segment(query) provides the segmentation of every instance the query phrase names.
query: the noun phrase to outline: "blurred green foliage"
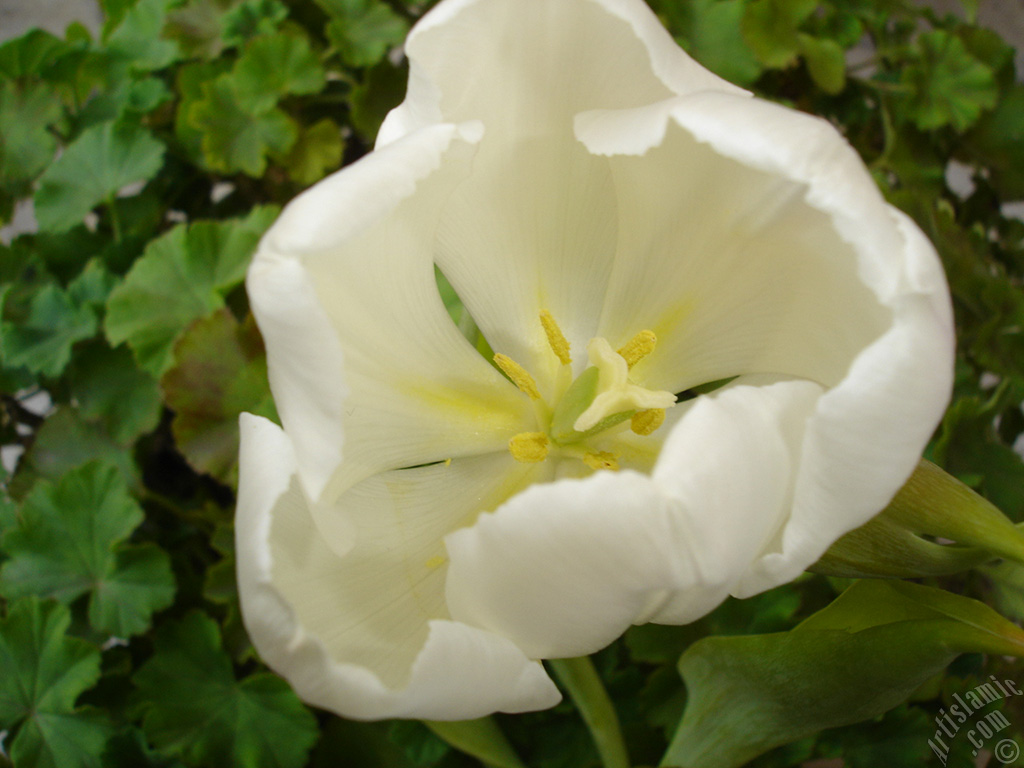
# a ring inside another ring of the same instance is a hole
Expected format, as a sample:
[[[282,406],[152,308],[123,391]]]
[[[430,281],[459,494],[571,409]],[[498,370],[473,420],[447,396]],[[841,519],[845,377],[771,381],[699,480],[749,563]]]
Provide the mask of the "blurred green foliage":
[[[0,247],[0,443],[25,450],[12,477],[0,469],[0,731],[6,731],[0,761],[26,768],[232,766],[419,768],[475,765],[419,723],[352,723],[306,707],[256,660],[240,622],[234,585],[231,523],[237,468],[237,414],[244,409],[273,417],[262,347],[241,286],[248,258],[281,205],[312,183],[368,151],[385,113],[403,96],[407,68],[398,46],[430,3],[392,0],[103,0],[105,23],[97,39],[75,24],[62,39],[38,30],[0,45],[0,223],[31,199],[39,228]],[[1024,464],[1013,448],[1024,433],[1024,221],[1004,215],[1004,205],[1024,198],[1024,88],[1014,70],[1014,51],[994,32],[903,0],[649,0],[678,42],[707,67],[756,93],[832,120],[860,153],[887,197],[912,216],[937,245],[948,272],[959,325],[956,395],[928,455],[1021,522],[1024,518]],[[946,609],[933,617],[921,592],[903,628],[878,627],[853,610],[864,587],[833,603],[847,582],[811,576],[746,601],[731,601],[690,627],[637,627],[595,659],[619,713],[634,764],[656,764],[682,722],[692,750],[708,749],[723,766],[751,757],[762,768],[840,756],[847,766],[975,765],[967,740],[956,741],[944,762],[929,746],[939,711],[992,674],[1014,677],[1014,669],[991,646],[962,639],[992,616]],[[537,768],[596,765],[597,754],[571,703],[549,711],[497,719],[526,763]],[[883,667],[855,675],[795,648],[839,614],[878,635],[871,657]],[[1024,621],[1024,567],[1002,563],[933,583],[991,605],[1011,620]],[[768,724],[742,712],[762,712],[776,672],[794,680],[789,707]],[[1000,702],[1013,726],[1002,735],[1022,741],[1024,697]],[[855,706],[850,685],[872,690],[887,680],[899,695]],[[971,180],[967,193],[947,183],[951,162]],[[46,393],[54,408],[43,416],[32,408],[35,393]]]

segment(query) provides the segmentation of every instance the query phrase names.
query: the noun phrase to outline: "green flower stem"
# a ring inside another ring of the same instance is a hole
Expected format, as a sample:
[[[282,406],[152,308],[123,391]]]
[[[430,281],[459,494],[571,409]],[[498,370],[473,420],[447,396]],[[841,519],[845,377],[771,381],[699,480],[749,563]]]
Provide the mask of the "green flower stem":
[[[615,709],[589,656],[576,658],[548,660],[548,664],[561,684],[566,688],[590,731],[604,768],[629,768],[630,762]]]
[[[526,768],[492,717],[486,717],[473,720],[459,721],[422,721],[437,736],[454,748],[480,760],[489,768]]]

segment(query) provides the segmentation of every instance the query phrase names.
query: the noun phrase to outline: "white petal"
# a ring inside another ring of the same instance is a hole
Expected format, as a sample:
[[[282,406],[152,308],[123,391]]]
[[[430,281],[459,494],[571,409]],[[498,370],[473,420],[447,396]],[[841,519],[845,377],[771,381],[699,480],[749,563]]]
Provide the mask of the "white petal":
[[[302,699],[342,715],[362,719],[401,717],[463,720],[497,711],[525,711],[552,706],[560,697],[545,672],[505,638],[449,620],[443,597],[442,533],[492,496],[517,487],[530,472],[519,466],[503,474],[492,457],[396,473],[364,483],[351,491],[348,502],[360,507],[354,517],[355,540],[348,556],[339,558],[321,538],[295,477],[295,457],[289,440],[280,429],[266,420],[243,414],[239,501],[236,526],[239,591],[246,627],[265,662],[288,679]],[[514,463],[505,455],[506,468]]]
[[[319,501],[330,477],[327,504],[357,481],[381,471],[504,449],[508,438],[521,430],[532,412],[526,399],[472,348],[448,317],[436,288],[433,261],[433,239],[440,208],[449,191],[468,171],[479,129],[442,125],[426,129],[374,153],[314,187],[291,203],[263,240],[247,279],[254,312],[266,337],[272,388],[286,429],[296,446],[304,486],[317,503],[316,519],[330,539],[333,522]],[[345,459],[338,468],[339,448]]]
[[[629,624],[650,621],[692,621],[719,603],[774,534],[787,513],[804,420],[822,390],[815,384],[797,381],[761,386],[734,386],[714,396],[698,399],[671,431],[651,478],[631,471],[598,473],[584,480],[567,480],[531,487],[473,525],[449,535],[446,540],[451,560],[447,588],[448,605],[455,618],[509,637],[530,656],[559,657],[592,653],[618,636]]]
[[[679,48],[649,8],[640,0],[448,0],[439,4],[416,25],[405,43],[411,71],[408,93],[402,105],[390,113],[378,137],[378,148],[428,124],[478,119],[504,126],[504,130],[536,134],[538,125],[571,121],[573,115],[586,109],[634,107],[668,97],[708,89],[735,92],[742,91],[701,67]]]
[[[543,486],[532,486],[490,515],[482,515],[475,525],[448,535],[446,542],[451,559],[447,593],[449,608],[455,618],[510,638],[530,656],[544,658],[577,656],[593,652],[615,639],[642,612],[652,593],[693,584],[695,577],[685,535],[664,498],[646,476],[627,470],[618,473],[600,472],[584,480],[562,480]]]
[[[810,378],[829,388],[808,420],[790,515],[756,560],[735,593],[745,596],[789,580],[814,561],[835,538],[866,521],[886,504],[912,470],[950,397],[953,337],[947,289],[935,251],[908,218],[886,205],[857,155],[827,122],[764,102],[718,93],[703,93],[632,111],[590,113],[576,121],[579,137],[593,151],[611,155],[622,218],[619,250],[635,254],[636,263],[612,275],[602,330],[640,325],[658,332],[659,348],[632,373],[644,386],[674,389],[739,373],[768,372]]]
[[[807,426],[791,516],[778,540],[757,560],[735,592],[739,596],[747,596],[788,581],[820,557],[836,538],[865,522],[884,507],[911,474],[951,395],[953,374],[954,338],[949,294],[932,245],[904,214],[892,211],[906,244],[901,290],[906,292],[895,301],[894,327],[857,357],[846,378],[821,398]]]
[[[884,332],[893,319],[886,305],[900,268],[902,244],[887,208],[857,155],[826,122],[759,100],[705,92],[640,110],[593,113],[579,118],[577,132],[592,151],[610,154],[620,213],[618,253],[630,255],[616,263],[599,331],[615,346],[638,328],[651,328],[658,336],[659,348],[635,368],[634,379],[643,386],[674,391],[738,374],[772,372],[812,379],[828,386],[840,381],[856,354]]]
[[[442,3],[415,28],[405,46],[411,62],[409,93],[403,105],[389,115],[377,144],[383,147],[416,127],[436,121],[483,120],[487,130],[471,175],[447,202],[440,230],[438,262],[470,310],[492,347],[523,364],[542,384],[552,379],[558,363],[548,348],[537,316],[542,308],[551,311],[584,364],[583,348],[594,333],[615,251],[617,214],[607,163],[588,154],[573,138],[573,117],[582,110],[634,106],[701,89],[737,90],[694,63],[671,39],[647,7],[636,0],[475,0]]]

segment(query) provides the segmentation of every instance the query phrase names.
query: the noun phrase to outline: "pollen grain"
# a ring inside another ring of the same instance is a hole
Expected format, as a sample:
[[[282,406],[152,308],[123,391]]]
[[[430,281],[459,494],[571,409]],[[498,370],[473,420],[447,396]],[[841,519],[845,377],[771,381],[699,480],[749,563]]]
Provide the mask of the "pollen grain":
[[[506,355],[497,352],[493,358],[495,363],[523,393],[527,394],[532,399],[537,400],[541,397],[535,381],[531,375],[519,364]]]
[[[548,340],[550,347],[562,365],[569,365],[572,361],[570,354],[570,345],[554,318],[548,310],[542,310],[540,313],[540,320]]]
[[[547,457],[549,450],[549,441],[545,433],[535,432],[524,432],[513,436],[509,441],[509,449],[513,457],[518,461],[524,463],[534,463],[542,461]]]
[[[650,330],[642,330],[621,348],[617,352],[620,356],[624,358],[629,368],[632,368],[635,364],[648,355],[656,348],[657,338],[654,332]]]
[[[660,408],[637,411],[631,418],[631,430],[635,433],[642,436],[650,435],[660,427],[666,418],[666,413],[665,409]]]

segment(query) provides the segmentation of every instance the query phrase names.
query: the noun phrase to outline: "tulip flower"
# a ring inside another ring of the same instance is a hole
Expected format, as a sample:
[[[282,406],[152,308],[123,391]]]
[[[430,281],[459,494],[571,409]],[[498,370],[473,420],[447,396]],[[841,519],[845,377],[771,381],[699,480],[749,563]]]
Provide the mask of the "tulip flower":
[[[243,416],[237,540],[240,597],[246,625],[259,654],[309,702],[349,717],[457,719],[550,707],[560,696],[538,660],[594,653],[635,623],[691,623],[731,596],[745,597],[794,579],[843,534],[878,514],[910,475],[950,396],[953,338],[948,290],[933,248],[907,217],[886,204],[855,152],[826,121],[751,96],[703,69],[678,48],[642,0],[444,0],[417,24],[405,45],[411,68],[406,100],[386,117],[373,152],[297,197],[265,236],[247,276],[251,305],[266,343],[271,386],[283,426]],[[436,286],[438,268],[453,286],[484,341],[472,343],[449,317]]]

